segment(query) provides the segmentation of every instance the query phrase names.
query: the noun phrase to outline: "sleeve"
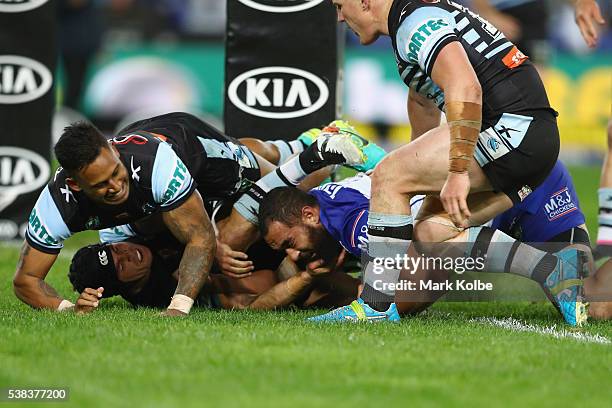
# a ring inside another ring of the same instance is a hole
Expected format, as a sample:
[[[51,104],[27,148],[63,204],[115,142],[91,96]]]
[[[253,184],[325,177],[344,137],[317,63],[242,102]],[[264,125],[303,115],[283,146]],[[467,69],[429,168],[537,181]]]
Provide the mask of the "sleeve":
[[[72,235],[53,199],[49,190],[49,186],[46,186],[39,197],[30,215],[27,229],[25,235],[26,240],[30,246],[45,253],[58,254],[63,246],[63,241]]]
[[[189,198],[196,188],[196,184],[186,166],[183,162],[167,143],[160,143],[156,155],[153,167],[152,176],[152,190],[154,201],[160,205],[162,211],[169,211],[178,207]]]
[[[352,254],[356,256],[361,256],[362,252],[367,250],[367,245],[368,239],[367,232],[368,208],[363,208],[349,213],[344,222],[343,237],[341,244]]]
[[[136,233],[129,224],[125,224],[127,225],[123,225],[104,229],[99,231],[100,242],[105,243],[111,243],[124,241],[129,238],[134,237],[137,235]]]
[[[421,69],[430,77],[431,73],[435,61],[439,53],[445,45],[451,42],[460,40],[454,31],[455,21],[453,15],[449,12],[443,9],[433,6],[424,6],[415,10],[403,21],[398,30],[396,37],[398,51],[402,59],[413,64],[418,64]]]
[[[319,205],[319,213],[321,221],[324,227],[334,239],[338,242],[348,251],[352,254],[359,257],[367,242],[367,224],[369,200],[362,192],[345,186],[341,183],[329,183],[314,189],[309,193],[315,196]]]

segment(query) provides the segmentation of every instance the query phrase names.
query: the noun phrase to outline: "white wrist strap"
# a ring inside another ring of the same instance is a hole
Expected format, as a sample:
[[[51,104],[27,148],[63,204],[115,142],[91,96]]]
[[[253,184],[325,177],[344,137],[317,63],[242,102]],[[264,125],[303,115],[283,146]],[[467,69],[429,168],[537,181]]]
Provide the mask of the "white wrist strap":
[[[57,311],[62,312],[68,309],[70,309],[74,307],[75,305],[71,302],[65,299],[63,299],[56,309]]]
[[[173,296],[170,304],[167,309],[173,309],[178,310],[186,314],[190,312],[191,307],[193,306],[194,300],[187,296],[180,294],[178,294]]]

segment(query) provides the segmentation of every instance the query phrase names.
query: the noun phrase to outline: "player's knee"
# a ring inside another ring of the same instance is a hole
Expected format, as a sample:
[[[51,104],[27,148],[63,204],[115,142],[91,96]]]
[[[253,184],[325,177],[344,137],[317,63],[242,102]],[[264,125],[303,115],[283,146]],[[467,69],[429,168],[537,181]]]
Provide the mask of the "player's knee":
[[[372,187],[373,192],[379,190],[383,191],[388,190],[400,193],[409,193],[414,192],[412,188],[415,184],[411,178],[411,172],[402,170],[392,158],[386,159],[379,163],[371,175]]]
[[[610,119],[608,123],[607,132],[607,137],[608,149],[611,150],[612,150],[612,119]]]

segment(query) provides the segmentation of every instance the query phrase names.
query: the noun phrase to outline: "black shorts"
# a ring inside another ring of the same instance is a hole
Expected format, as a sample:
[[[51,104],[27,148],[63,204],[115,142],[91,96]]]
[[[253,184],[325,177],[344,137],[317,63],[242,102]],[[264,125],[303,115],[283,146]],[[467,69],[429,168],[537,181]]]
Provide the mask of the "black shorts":
[[[499,116],[494,125],[481,132],[474,155],[496,192],[502,192],[509,196],[515,204],[522,201],[538,186],[545,180],[557,161],[560,144],[556,116],[552,111],[543,110],[517,113],[505,113]]]

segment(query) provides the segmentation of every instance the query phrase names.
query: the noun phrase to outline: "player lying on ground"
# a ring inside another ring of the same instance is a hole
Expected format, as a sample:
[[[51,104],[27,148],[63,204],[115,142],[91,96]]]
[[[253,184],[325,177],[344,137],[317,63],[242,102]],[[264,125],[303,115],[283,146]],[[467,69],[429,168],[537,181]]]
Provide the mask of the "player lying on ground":
[[[219,241],[227,245],[235,251],[244,251],[258,239],[258,215],[259,203],[266,193],[276,187],[291,186],[296,186],[308,175],[318,170],[324,164],[344,164],[360,171],[367,171],[372,169],[386,153],[382,148],[362,137],[346,121],[336,120],[325,127],[310,148],[294,158],[281,165],[274,171],[264,177],[251,186],[234,204],[234,209],[229,217],[217,224]],[[335,133],[349,137],[332,138]],[[240,272],[234,275],[238,277]]]
[[[165,306],[176,289],[178,278],[178,266],[184,246],[170,235],[164,234],[152,240],[140,240],[91,245],[80,249],[73,258],[70,269],[69,278],[75,291],[81,293],[76,306],[76,312],[89,312],[98,307],[100,299],[120,295],[133,306],[161,308]],[[213,308],[273,310],[293,304],[300,307],[332,307],[350,301],[357,293],[360,281],[340,272],[333,272],[324,267],[300,271],[290,262],[281,262],[285,255],[270,250],[266,245],[255,244],[247,252],[257,269],[246,278],[234,278],[212,271],[195,301],[196,306]]]
[[[167,229],[186,246],[179,269],[179,280],[174,297],[165,313],[169,315],[185,315],[205,281],[215,254],[216,243],[214,231],[206,213],[202,196],[207,200],[224,199],[238,193],[248,184],[248,176],[252,182],[275,167],[251,152],[238,142],[191,115],[183,113],[172,113],[137,122],[126,127],[114,138],[109,141],[92,124],[78,123],[66,128],[54,149],[61,166],[40,196],[30,216],[26,238],[13,282],[16,297],[33,307],[66,310],[73,306],[71,302],[63,298],[44,280],[62,247],[65,239],[77,232],[85,230],[98,230],[138,221],[146,225],[149,220],[160,219]],[[327,154],[326,145],[345,144],[341,139],[350,139],[344,135],[336,134],[325,138],[304,152],[304,156],[311,157],[312,167],[318,169],[326,165],[321,157]],[[333,157],[343,163],[343,156],[334,152]]]
[[[480,225],[507,210],[527,197],[549,174],[558,157],[559,137],[555,111],[551,108],[542,82],[533,64],[492,25],[467,9],[452,2],[396,0],[331,0],[336,7],[339,22],[345,21],[365,45],[373,43],[381,34],[391,36],[401,78],[409,88],[408,112],[414,132],[421,137],[389,154],[377,167],[372,176],[372,193],[368,223],[368,259],[382,259],[405,255],[413,238],[422,242],[464,242],[480,247],[509,239],[503,232],[485,233]],[[517,273],[524,274],[540,282],[553,298],[570,325],[581,325],[587,318],[587,306],[583,301],[582,277],[588,274],[586,253],[573,249],[566,249],[555,255],[519,243],[517,250],[511,253],[495,252],[488,255]],[[398,321],[399,316],[393,303],[400,270],[395,268],[384,269],[382,290],[376,290],[372,284],[381,277],[374,273],[374,262],[364,265],[364,289],[356,305],[357,315],[365,319]],[[431,217],[415,225],[408,199],[419,193],[428,195],[421,210]],[[440,125],[440,110],[445,110],[448,123]],[[337,320],[347,322],[341,314],[335,314]]]
[[[292,287],[291,293],[294,297],[299,295],[302,291],[311,289],[312,279],[306,279],[312,275],[319,275],[330,271],[315,265],[306,271],[309,273],[302,273],[295,277],[286,285],[279,285],[275,288],[263,288],[270,289],[263,298],[254,305],[259,308],[266,306],[270,308],[280,306],[293,299],[285,299],[289,294],[282,292],[286,289]],[[71,277],[84,277],[87,279],[76,279],[80,282],[97,282],[102,278],[103,274],[95,269],[92,271],[81,270],[78,266],[85,267],[90,264],[103,263],[98,269],[110,268],[106,253],[111,253],[107,250],[103,250],[105,259],[102,263],[92,251],[94,250],[90,248],[81,250],[82,254],[74,258],[80,260],[72,265]],[[141,242],[143,238],[138,237],[139,225],[124,225],[100,231],[101,241],[112,242],[122,241],[129,237],[135,237],[137,242]],[[257,247],[252,252],[255,259],[263,259],[263,266],[261,263],[249,261],[242,271],[239,277],[243,278],[251,273],[258,273],[262,270],[275,270],[278,265],[270,266],[270,260],[266,260],[265,254],[269,254],[271,252],[261,253],[262,247]],[[301,148],[302,151],[299,156],[291,160],[297,161],[307,159],[311,165],[316,165],[318,168],[330,164],[324,160],[327,153],[319,154],[319,150],[314,150],[318,146],[312,145],[307,149]],[[339,135],[336,127],[331,132],[328,126],[323,133],[321,130],[313,129],[300,135],[300,139],[309,138],[302,143],[306,146],[316,139],[322,139],[333,142]],[[84,287],[82,297],[77,301],[77,306],[90,307],[94,307],[97,305],[96,298],[102,296],[103,291],[96,289],[99,286],[93,285],[93,287]],[[272,160],[282,160],[279,156],[276,147],[270,147],[255,139],[246,140],[255,150],[268,149],[268,152],[261,152],[267,156],[271,156]],[[220,224],[218,218],[224,218],[228,204],[231,200],[227,199],[219,212],[217,206],[210,219],[217,218],[217,226]],[[321,280],[322,282],[329,281],[339,284],[349,279],[349,283],[354,281],[342,275],[339,278],[327,277]],[[370,143],[368,151],[371,156],[378,155],[384,155],[384,150]],[[335,164],[347,162],[340,153],[335,152],[331,158]],[[157,240],[161,239],[167,243],[168,233],[158,234],[157,233]],[[326,297],[327,305],[333,299],[334,291]],[[218,256],[218,265],[222,266],[224,262],[223,256]],[[163,299],[168,298],[163,291],[159,291],[159,296]],[[174,268],[164,268],[170,271],[164,275],[169,275],[174,272]],[[312,159],[308,159],[313,154],[313,150],[319,158]],[[116,271],[111,269],[111,276],[117,275]],[[131,251],[135,255],[137,260],[138,251]],[[349,130],[349,125],[342,122],[345,127]],[[240,290],[241,285],[238,284],[237,289],[241,294]],[[284,143],[279,141],[274,144],[276,145]],[[138,261],[143,264],[142,256]],[[156,240],[147,240],[147,242],[156,242]],[[246,258],[249,254],[240,254]],[[155,278],[149,282],[158,282]],[[212,281],[214,282],[219,281],[220,277]],[[109,293],[114,294],[117,290],[113,290]],[[144,281],[148,280],[148,272]],[[361,136],[355,136],[359,141]],[[330,304],[339,304],[336,301]],[[218,247],[224,244],[218,243]],[[300,292],[294,292],[299,288]],[[319,293],[318,289],[313,293]],[[248,304],[242,304],[243,308]],[[276,152],[277,158],[273,157]],[[237,252],[233,251],[234,257]],[[252,272],[253,268],[258,271]],[[299,149],[294,147],[293,151]],[[136,289],[140,290],[139,285]],[[272,260],[275,257],[271,255]],[[241,263],[246,261],[237,261]],[[114,251],[115,255],[118,251]]]
[[[309,194],[290,188],[274,189],[262,202],[260,216],[260,227],[264,238],[273,248],[285,251],[293,261],[312,262],[335,247],[330,242],[340,243],[345,250],[357,257],[361,257],[367,245],[368,240],[366,223],[370,196],[370,178],[362,174],[336,183],[330,183],[311,190]],[[573,244],[579,245],[588,250],[589,242],[584,220],[570,176],[559,161],[545,182],[524,201],[494,219],[487,231],[493,234],[493,228],[497,228],[517,238],[531,242],[548,243],[555,242],[560,247]],[[591,317],[607,319],[612,318],[612,269],[604,266],[592,277],[585,279],[585,294],[590,301],[597,302],[589,312]],[[413,313],[429,306],[430,302],[408,302],[412,294],[400,292],[396,294],[400,313]],[[513,272],[489,262],[483,271],[503,273]],[[424,196],[417,196],[412,199],[412,212],[417,215]],[[401,279],[428,279],[426,274],[404,275],[404,270]],[[563,206],[550,205],[552,199]],[[325,256],[333,260],[333,253]]]

